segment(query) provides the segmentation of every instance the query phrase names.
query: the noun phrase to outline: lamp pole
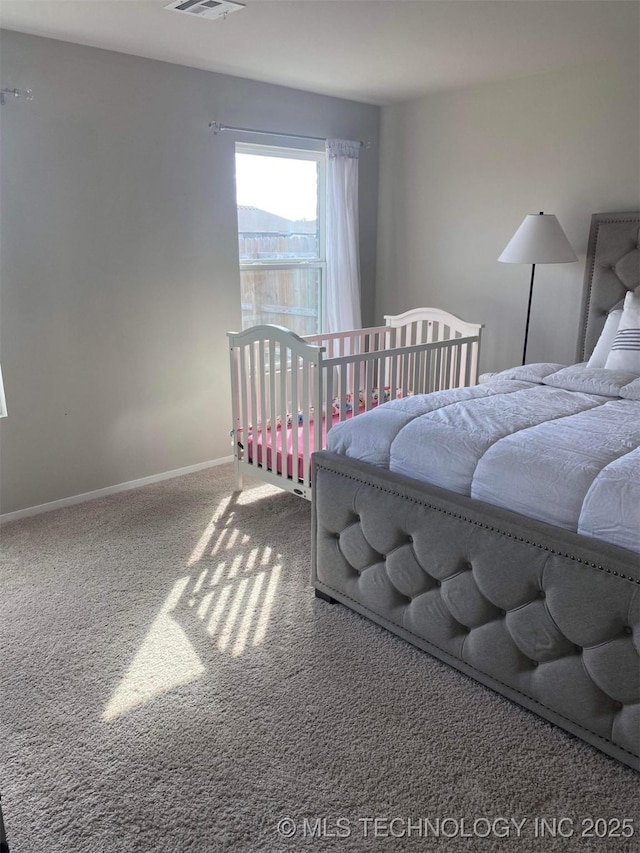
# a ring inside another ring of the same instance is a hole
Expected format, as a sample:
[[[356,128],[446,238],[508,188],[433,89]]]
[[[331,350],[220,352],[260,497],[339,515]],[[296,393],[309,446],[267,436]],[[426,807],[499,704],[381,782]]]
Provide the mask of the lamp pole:
[[[531,309],[536,264],[533,263],[531,272],[530,287],[527,312],[524,343],[522,364],[525,365],[529,328],[530,317]],[[540,216],[544,215],[544,211],[539,211]]]
[[[526,359],[527,343],[528,339],[530,315],[531,311],[532,299],[534,282],[535,270],[535,262],[532,266],[531,274],[529,295],[525,331],[523,354],[522,363],[524,366]]]

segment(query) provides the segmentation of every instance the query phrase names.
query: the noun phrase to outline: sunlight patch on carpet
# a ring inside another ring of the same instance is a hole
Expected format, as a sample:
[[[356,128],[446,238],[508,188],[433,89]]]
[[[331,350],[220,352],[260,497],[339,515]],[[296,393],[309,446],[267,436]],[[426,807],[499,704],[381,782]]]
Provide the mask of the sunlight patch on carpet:
[[[280,491],[277,487],[263,484],[252,488],[247,488],[243,492],[232,495],[221,500],[205,530],[204,530],[189,559],[187,566],[191,567],[200,561],[211,544],[219,521],[227,512],[232,501],[241,506],[246,506]],[[234,530],[226,531],[220,535],[213,546],[213,553],[220,549],[225,536],[230,532],[233,536]]]
[[[246,568],[244,575],[238,576],[236,560],[222,577],[217,570],[205,592],[199,597],[190,598],[189,603],[198,619],[204,623],[207,635],[214,640],[218,651],[228,652],[235,657],[241,655],[248,647],[261,645],[265,639],[282,567],[279,563],[268,570],[262,570],[248,576]]]
[[[106,722],[118,718],[179,686],[191,683],[201,677],[206,668],[194,649],[180,623],[190,629],[184,618],[198,627],[218,651],[236,657],[265,641],[282,569],[280,554],[268,545],[256,547],[250,534],[242,530],[237,523],[237,508],[267,497],[274,491],[274,487],[263,486],[221,499],[188,559],[187,568],[192,572],[177,581],[160,609],[135,657],[105,708],[102,717]]]
[[[156,697],[177,687],[197,680],[205,669],[184,632],[171,615],[191,578],[187,576],[177,581],[152,624],[137,654],[105,708],[102,717],[104,721],[114,720],[145,704]]]
[[[244,653],[248,647],[260,645],[264,642],[282,569],[281,555],[268,546],[255,547],[251,536],[239,527],[237,521],[237,507],[250,504],[269,495],[274,487],[261,487],[225,498],[220,502],[189,558],[188,566],[192,568],[204,566],[195,578],[194,584],[186,596],[188,605],[218,649],[235,657]]]

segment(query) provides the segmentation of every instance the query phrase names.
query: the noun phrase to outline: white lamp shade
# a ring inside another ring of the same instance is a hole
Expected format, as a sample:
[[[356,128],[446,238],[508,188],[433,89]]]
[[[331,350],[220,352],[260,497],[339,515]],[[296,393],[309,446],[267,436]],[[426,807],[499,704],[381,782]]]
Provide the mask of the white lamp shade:
[[[528,214],[498,259],[501,263],[544,264],[576,262],[578,259],[555,215],[549,214]]]

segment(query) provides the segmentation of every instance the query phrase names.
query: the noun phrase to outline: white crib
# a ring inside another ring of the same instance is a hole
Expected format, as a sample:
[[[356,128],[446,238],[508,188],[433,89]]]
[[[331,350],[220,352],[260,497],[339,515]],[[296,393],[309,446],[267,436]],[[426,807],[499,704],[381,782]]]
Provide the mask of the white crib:
[[[311,499],[310,460],[313,451],[325,448],[327,432],[336,421],[358,415],[390,399],[408,395],[476,384],[482,325],[465,322],[449,313],[434,308],[419,308],[397,315],[385,315],[386,325],[337,333],[301,337],[283,327],[267,325],[256,326],[239,333],[228,332],[230,345],[234,460],[237,490],[242,489],[244,471],[307,499]]]

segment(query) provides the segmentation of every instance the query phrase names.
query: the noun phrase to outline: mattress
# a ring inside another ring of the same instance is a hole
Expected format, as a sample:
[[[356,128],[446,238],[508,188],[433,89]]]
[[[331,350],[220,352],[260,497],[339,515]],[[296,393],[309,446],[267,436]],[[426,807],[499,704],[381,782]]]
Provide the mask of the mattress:
[[[286,474],[287,478],[293,478],[294,464],[293,442],[295,429],[297,433],[297,466],[296,477],[302,481],[309,473],[304,471],[304,432],[302,420],[299,415],[298,421],[287,424],[283,429],[279,422],[274,430],[270,427],[265,431],[259,426],[255,431],[251,431],[247,440],[247,452],[249,462],[260,466],[264,466],[271,471],[276,470],[278,475],[283,475],[283,456],[286,458]],[[322,446],[326,445],[327,427],[327,419],[323,415],[322,422]],[[340,412],[334,412],[331,417],[332,427],[340,423]],[[354,411],[348,410],[345,414],[345,419],[351,419]],[[254,460],[254,443],[257,449],[256,455]],[[310,423],[313,428],[314,421],[312,417]],[[375,407],[379,404],[374,402],[371,407]],[[283,454],[283,443],[286,450]]]
[[[258,428],[255,433],[248,436],[247,444],[248,462],[261,466],[265,466],[269,470],[276,470],[278,475],[283,475],[283,455],[286,459],[286,476],[292,479],[294,470],[293,451],[293,431],[297,430],[297,466],[296,477],[300,480],[305,478],[304,465],[304,432],[302,423],[298,422],[294,425],[288,425],[283,429],[279,423],[275,430],[271,429],[265,430]],[[322,440],[324,445],[326,439],[326,418],[322,420]],[[337,424],[339,420],[339,415],[333,415],[333,425]],[[254,442],[257,452],[254,459]],[[352,413],[347,413],[346,417],[350,418]],[[283,442],[285,447],[285,453],[283,454]]]
[[[638,377],[634,374],[576,365],[529,365],[492,375],[479,386],[449,390],[390,402],[355,419],[337,424],[328,434],[327,449],[535,519],[640,552],[640,401],[625,398],[625,387]]]

